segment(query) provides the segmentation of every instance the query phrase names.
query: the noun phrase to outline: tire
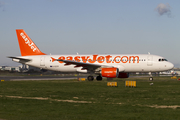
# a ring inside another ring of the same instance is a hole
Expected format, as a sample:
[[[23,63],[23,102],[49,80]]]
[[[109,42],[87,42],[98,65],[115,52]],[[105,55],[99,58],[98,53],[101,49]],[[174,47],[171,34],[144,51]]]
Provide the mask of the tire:
[[[93,81],[94,79],[94,77],[93,76],[89,76],[87,77],[88,81]]]
[[[96,79],[98,81],[102,81],[102,77],[101,76],[97,76]]]

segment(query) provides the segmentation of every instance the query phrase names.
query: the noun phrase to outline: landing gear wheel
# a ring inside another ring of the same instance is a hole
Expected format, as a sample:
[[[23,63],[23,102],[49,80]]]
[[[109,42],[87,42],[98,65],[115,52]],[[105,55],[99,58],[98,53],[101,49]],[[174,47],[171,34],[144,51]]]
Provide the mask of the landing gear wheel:
[[[97,76],[96,79],[97,81],[101,81],[102,79],[102,77],[101,76]]]
[[[149,81],[153,81],[153,77],[151,77],[150,76]]]
[[[89,76],[87,77],[88,81],[93,81],[94,79],[94,77],[93,76]]]

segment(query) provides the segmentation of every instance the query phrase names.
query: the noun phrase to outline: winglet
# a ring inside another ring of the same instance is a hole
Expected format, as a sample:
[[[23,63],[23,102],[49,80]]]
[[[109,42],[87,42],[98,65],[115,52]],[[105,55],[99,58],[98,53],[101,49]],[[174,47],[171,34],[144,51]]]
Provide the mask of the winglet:
[[[25,32],[23,29],[18,29],[16,30],[18,41],[19,41],[19,45],[21,53],[22,56],[37,55],[47,55],[43,53],[39,50],[39,49],[35,44]]]

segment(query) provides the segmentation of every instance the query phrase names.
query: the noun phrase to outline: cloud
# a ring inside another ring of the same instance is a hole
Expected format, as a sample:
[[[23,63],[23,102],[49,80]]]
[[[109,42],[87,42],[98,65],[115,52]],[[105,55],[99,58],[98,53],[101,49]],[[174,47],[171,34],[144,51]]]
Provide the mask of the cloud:
[[[171,17],[171,9],[170,11],[171,8],[169,4],[168,3],[166,4],[161,3],[154,9],[157,11],[160,16],[164,15],[168,15],[166,16]]]

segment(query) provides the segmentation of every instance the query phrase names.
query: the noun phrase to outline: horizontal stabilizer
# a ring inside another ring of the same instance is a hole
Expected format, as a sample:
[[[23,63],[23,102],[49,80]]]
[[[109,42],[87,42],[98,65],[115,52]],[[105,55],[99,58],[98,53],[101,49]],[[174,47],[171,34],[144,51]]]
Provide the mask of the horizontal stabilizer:
[[[13,61],[21,63],[25,63],[31,61],[31,59],[28,59],[16,57],[9,57],[7,58],[12,58]]]

